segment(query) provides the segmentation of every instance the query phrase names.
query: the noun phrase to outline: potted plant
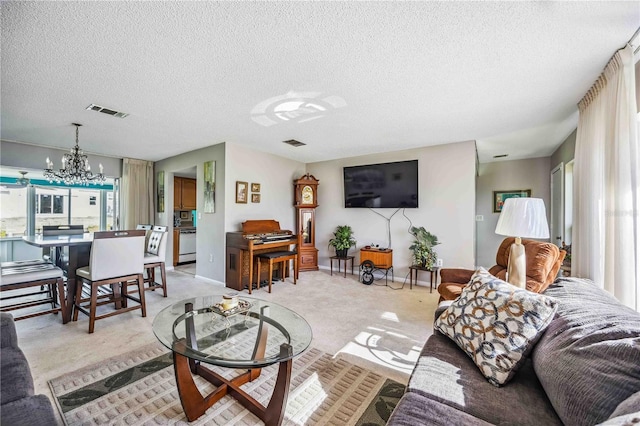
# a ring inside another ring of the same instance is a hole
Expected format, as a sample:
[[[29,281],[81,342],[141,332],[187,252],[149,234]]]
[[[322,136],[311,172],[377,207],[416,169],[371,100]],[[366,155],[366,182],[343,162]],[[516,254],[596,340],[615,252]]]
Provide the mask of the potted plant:
[[[410,232],[415,238],[414,242],[409,248],[413,253],[413,264],[419,266],[431,269],[437,261],[437,254],[431,249],[435,246],[439,244],[437,237],[429,232],[423,227],[411,227]]]
[[[350,226],[346,225],[340,225],[336,227],[334,233],[334,237],[329,240],[329,246],[335,248],[336,256],[343,258],[347,256],[348,249],[356,244],[356,240],[353,238],[353,231]]]

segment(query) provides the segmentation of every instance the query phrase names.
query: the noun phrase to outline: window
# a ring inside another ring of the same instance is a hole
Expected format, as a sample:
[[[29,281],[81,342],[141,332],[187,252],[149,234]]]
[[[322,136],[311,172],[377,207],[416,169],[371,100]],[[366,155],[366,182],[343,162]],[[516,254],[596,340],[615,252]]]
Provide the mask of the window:
[[[24,235],[26,231],[27,199],[27,187],[18,188],[14,188],[2,186],[0,190],[0,237],[8,237]]]
[[[25,235],[29,232],[41,233],[44,225],[82,224],[87,231],[110,230],[115,228],[117,197],[114,189],[116,181],[108,178],[104,185],[73,186],[51,183],[44,179],[38,171],[29,171],[30,185],[26,186],[20,186],[17,173],[7,169],[0,168],[0,238],[12,236]]]
[[[100,190],[96,189],[92,189],[70,188],[71,195],[70,200],[70,219],[69,223],[74,224],[80,224],[84,225],[84,229],[90,232],[99,231],[100,227],[101,207],[98,201],[100,198]]]

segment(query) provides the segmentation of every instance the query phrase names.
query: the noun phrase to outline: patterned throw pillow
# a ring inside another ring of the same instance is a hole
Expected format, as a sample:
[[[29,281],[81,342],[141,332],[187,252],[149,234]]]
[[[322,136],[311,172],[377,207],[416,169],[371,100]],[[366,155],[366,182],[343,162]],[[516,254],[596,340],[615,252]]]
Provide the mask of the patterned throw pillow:
[[[452,339],[456,344],[468,354],[489,382],[496,386],[504,385],[513,376],[554,316],[557,306],[551,298],[516,287],[491,275],[485,269],[481,268],[474,273],[469,284],[465,286],[459,297],[436,319],[435,328]]]

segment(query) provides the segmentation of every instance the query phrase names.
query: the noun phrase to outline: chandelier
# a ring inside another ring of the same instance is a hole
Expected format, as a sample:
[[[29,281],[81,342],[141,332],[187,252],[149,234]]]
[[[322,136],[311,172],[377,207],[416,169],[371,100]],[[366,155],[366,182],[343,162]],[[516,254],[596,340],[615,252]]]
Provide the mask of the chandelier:
[[[53,170],[53,162],[47,157],[46,161],[47,167],[44,171],[43,175],[51,182],[55,181],[58,183],[87,185],[91,182],[96,182],[102,185],[105,180],[103,173],[103,168],[102,164],[99,165],[100,173],[95,174],[90,171],[90,166],[87,157],[79,147],[78,141],[79,135],[79,128],[82,124],[72,123],[76,128],[76,142],[75,147],[70,150],[70,153],[66,154],[62,157],[62,168],[58,171]]]

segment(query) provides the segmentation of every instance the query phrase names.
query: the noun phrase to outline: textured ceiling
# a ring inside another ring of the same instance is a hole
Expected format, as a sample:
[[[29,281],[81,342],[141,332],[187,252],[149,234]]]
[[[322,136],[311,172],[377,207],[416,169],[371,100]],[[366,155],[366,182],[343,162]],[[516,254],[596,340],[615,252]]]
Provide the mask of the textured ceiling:
[[[494,154],[508,153],[510,159],[550,155],[577,125],[576,105],[614,53],[626,43],[640,25],[640,2],[144,2],[2,2],[1,139],[66,148],[74,144],[73,122],[81,122],[80,146],[90,153],[156,160],[221,142],[237,143],[304,162],[309,162],[477,139],[480,161],[490,161]],[[84,109],[92,103],[131,114],[124,120]],[[292,138],[308,145],[295,148],[281,142]]]

